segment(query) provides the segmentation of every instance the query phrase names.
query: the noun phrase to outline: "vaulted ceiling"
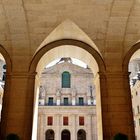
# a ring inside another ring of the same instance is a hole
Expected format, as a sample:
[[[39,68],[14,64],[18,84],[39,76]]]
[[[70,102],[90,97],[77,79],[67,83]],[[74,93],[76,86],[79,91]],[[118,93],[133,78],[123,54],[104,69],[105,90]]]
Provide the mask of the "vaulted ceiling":
[[[62,0],[58,1],[54,0],[0,0],[0,43],[9,51],[10,55],[22,55],[23,53],[29,56],[33,55],[33,54],[47,36],[60,24],[64,21],[68,19],[75,23],[78,27],[86,33],[91,40],[95,43],[102,54],[105,57],[111,53],[115,52],[114,54],[121,58],[128,49],[137,42],[140,38],[140,0]]]

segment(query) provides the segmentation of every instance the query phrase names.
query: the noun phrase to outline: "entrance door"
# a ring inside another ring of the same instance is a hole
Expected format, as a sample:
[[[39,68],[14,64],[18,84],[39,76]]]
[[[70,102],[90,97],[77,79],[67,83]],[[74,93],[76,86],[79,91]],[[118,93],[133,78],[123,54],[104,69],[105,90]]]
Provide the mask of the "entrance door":
[[[47,130],[46,133],[46,140],[54,140],[54,131],[52,130]]]
[[[70,140],[70,132],[67,130],[63,130],[61,134],[61,140]]]
[[[77,140],[86,140],[86,132],[84,130],[80,129],[77,133]]]

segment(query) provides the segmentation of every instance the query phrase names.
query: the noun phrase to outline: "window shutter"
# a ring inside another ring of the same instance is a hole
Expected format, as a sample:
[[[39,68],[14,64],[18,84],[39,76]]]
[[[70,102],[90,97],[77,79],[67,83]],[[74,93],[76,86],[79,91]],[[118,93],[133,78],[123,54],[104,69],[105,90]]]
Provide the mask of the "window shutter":
[[[65,71],[65,72],[62,73],[62,88],[70,88],[70,77],[71,77],[70,73]]]
[[[52,125],[53,123],[53,118],[54,117],[50,116],[48,118],[48,125]]]
[[[68,117],[63,117],[63,125],[68,125]]]
[[[79,125],[84,125],[84,118],[85,117],[81,116],[79,118]]]

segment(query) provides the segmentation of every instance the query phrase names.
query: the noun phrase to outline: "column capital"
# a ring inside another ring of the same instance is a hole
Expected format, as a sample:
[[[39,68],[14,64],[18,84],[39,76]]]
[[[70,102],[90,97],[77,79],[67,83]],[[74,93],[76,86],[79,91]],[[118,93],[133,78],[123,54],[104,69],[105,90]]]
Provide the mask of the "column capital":
[[[10,73],[6,73],[6,77],[9,78],[9,77],[16,78],[35,78],[35,77],[37,73],[36,72],[32,73],[26,72],[14,72]]]
[[[123,77],[129,77],[129,76],[131,72],[123,71],[118,71],[110,72],[112,71],[108,71],[104,72],[98,72],[99,76],[102,77],[112,77],[110,78],[115,77],[113,78],[117,77],[115,78],[120,77],[118,78]]]

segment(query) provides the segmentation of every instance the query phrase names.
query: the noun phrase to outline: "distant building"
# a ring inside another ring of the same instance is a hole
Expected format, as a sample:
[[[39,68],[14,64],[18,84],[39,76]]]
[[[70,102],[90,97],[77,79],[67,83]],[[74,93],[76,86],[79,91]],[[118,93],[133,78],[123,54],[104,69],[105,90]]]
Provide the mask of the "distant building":
[[[136,60],[131,61],[129,65],[129,71],[131,72],[130,77],[131,90],[132,100],[132,104],[133,112],[134,120],[135,132],[136,140],[140,140],[140,59],[134,59]]]
[[[96,111],[95,88],[93,84],[93,74],[89,68],[83,68],[79,66],[72,64],[71,60],[67,58],[63,58],[59,63],[51,67],[44,69],[40,79],[41,79],[39,98],[38,121],[38,140],[93,140],[97,140],[97,132]]]

